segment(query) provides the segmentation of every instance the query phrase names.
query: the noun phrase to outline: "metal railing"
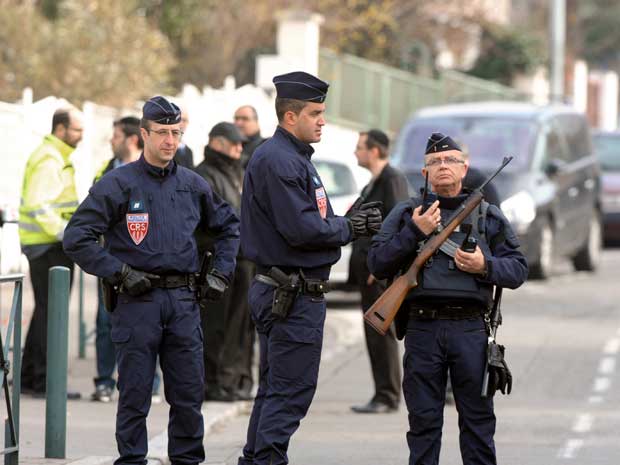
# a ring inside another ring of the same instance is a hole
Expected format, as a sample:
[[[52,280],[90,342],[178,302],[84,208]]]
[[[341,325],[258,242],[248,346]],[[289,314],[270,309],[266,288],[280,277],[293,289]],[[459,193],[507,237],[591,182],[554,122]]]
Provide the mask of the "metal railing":
[[[21,385],[21,341],[22,319],[23,274],[14,274],[10,275],[0,276],[0,284],[14,282],[15,285],[13,295],[6,336],[3,338],[0,331],[0,379],[7,407],[7,418],[5,422],[5,440],[4,449],[0,450],[0,454],[5,455],[5,465],[17,465],[19,456],[20,397]],[[12,385],[12,393],[9,392],[8,377],[11,365],[13,370]],[[9,355],[12,347],[12,364],[9,363]]]
[[[396,133],[412,113],[424,107],[456,102],[470,102],[488,100],[522,100],[524,96],[514,89],[498,83],[477,78],[455,71],[444,71],[438,79],[429,78],[347,54],[338,54],[326,49],[321,49],[319,63],[319,75],[330,83],[329,97],[326,112],[331,122],[347,125],[356,129],[375,127]]]

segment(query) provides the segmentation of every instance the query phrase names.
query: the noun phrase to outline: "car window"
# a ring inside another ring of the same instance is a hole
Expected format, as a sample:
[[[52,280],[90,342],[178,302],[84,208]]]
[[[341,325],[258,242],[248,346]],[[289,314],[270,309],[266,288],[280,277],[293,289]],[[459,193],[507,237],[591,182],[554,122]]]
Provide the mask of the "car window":
[[[313,160],[313,163],[322,181],[327,193],[330,197],[334,197],[357,194],[358,190],[351,169],[345,164],[330,161],[320,160]]]
[[[504,156],[512,155],[515,159],[506,167],[508,171],[522,170],[530,165],[533,154],[537,128],[537,124],[532,120],[506,117],[464,117],[429,118],[419,119],[404,129],[404,133],[399,140],[399,145],[394,155],[394,164],[406,171],[416,171],[421,168],[428,137],[434,132],[441,132],[454,138],[470,156],[472,165],[484,171],[490,171],[498,168]]]
[[[550,124],[546,132],[544,162],[543,166],[552,160],[560,160],[566,162],[571,162],[570,158],[563,135],[556,124]]]
[[[603,171],[620,171],[620,134],[595,134],[592,139],[594,148],[594,152],[597,156]]]
[[[585,117],[573,114],[571,115],[558,115],[558,126],[563,133],[568,147],[568,161],[575,161],[588,156],[592,153],[588,126]]]

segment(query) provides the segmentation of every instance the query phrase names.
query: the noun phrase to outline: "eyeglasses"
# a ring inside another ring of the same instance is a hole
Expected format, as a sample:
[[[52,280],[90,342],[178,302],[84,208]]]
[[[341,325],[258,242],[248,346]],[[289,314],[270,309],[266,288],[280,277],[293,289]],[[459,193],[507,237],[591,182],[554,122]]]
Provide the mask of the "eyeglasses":
[[[452,156],[448,156],[444,158],[433,158],[428,160],[424,165],[428,167],[433,167],[440,166],[442,163],[448,165],[464,164],[465,161],[456,157]]]
[[[83,128],[77,128],[69,126],[68,125],[67,129],[80,133],[84,132],[83,131]]]
[[[234,120],[237,121],[249,121],[254,119],[248,116],[234,116]]]
[[[150,132],[154,133],[160,137],[163,138],[168,137],[166,136],[171,135],[173,139],[178,140],[180,140],[183,135],[183,131],[177,130],[170,130],[164,129],[154,130],[147,128],[145,128],[147,132],[152,133]]]

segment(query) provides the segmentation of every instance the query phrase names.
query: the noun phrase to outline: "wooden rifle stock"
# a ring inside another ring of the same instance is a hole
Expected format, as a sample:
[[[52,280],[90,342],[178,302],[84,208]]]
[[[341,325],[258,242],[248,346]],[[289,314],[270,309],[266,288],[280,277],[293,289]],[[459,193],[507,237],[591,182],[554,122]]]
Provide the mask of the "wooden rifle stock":
[[[450,218],[446,226],[439,232],[433,235],[425,244],[406,273],[396,279],[364,314],[364,320],[381,335],[385,335],[409,291],[417,286],[417,276],[419,271],[452,233],[482,201],[483,197],[482,191],[478,189],[471,194],[459,207]]]

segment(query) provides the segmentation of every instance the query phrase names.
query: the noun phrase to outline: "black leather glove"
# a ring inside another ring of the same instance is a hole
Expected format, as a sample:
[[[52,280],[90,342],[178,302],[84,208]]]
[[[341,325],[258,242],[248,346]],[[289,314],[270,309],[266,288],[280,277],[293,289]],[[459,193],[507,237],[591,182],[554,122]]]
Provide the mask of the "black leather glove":
[[[360,206],[358,210],[354,211],[349,218],[350,226],[352,231],[353,239],[364,236],[370,236],[377,233],[380,229],[382,220],[382,214],[379,208],[382,204],[382,202],[369,202]]]
[[[151,288],[151,283],[150,279],[157,279],[160,277],[154,274],[148,273],[134,269],[127,264],[123,264],[120,273],[116,273],[112,278],[106,278],[106,281],[114,286],[120,286],[119,291],[124,292],[132,296],[138,296],[148,292]]]
[[[493,343],[488,346],[488,360],[489,380],[488,395],[493,396],[498,389],[504,395],[511,393],[512,387],[512,375],[504,358],[505,346]]]
[[[214,270],[206,275],[206,281],[203,286],[201,300],[210,301],[217,301],[221,299],[228,286],[229,282],[227,278],[215,270]]]

